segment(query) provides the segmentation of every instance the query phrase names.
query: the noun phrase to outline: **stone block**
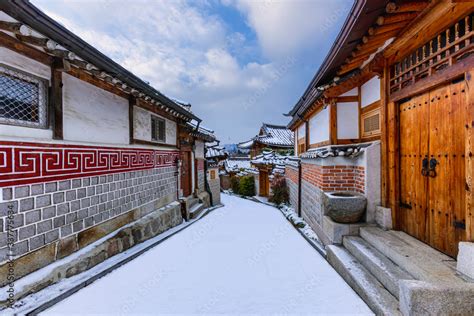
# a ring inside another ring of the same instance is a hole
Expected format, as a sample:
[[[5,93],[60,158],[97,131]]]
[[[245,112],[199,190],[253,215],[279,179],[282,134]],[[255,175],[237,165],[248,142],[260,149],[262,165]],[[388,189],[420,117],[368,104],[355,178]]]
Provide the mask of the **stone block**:
[[[474,242],[459,242],[459,250],[457,260],[457,269],[458,271],[472,279],[474,279]]]
[[[19,238],[20,240],[25,239],[31,237],[36,234],[36,226],[37,225],[33,224],[19,229]]]
[[[41,218],[41,211],[39,210],[36,210],[32,211],[25,213],[25,224],[28,225],[32,223],[38,222]]]
[[[52,206],[50,207],[44,208],[42,211],[42,218],[44,219],[48,219],[52,218],[56,216],[56,206]]]
[[[20,200],[20,212],[29,211],[27,210],[32,210],[34,207],[34,198],[27,198]]]
[[[45,193],[49,193],[57,191],[57,184],[56,182],[52,182],[50,183],[46,183],[45,186]]]
[[[29,239],[30,250],[33,250],[41,247],[45,245],[45,240],[44,235],[39,235]]]
[[[13,192],[12,188],[4,188],[2,192],[3,200],[5,200],[5,201],[13,199]]]
[[[29,253],[16,259],[15,266],[15,277],[20,278],[45,266],[53,262],[55,258],[55,244],[51,244]],[[0,265],[0,275],[7,275],[8,265]],[[4,286],[7,282],[6,278],[0,278],[0,286]]]
[[[56,240],[59,238],[59,229],[55,229],[55,230],[50,231],[45,234],[45,243],[47,244]]]
[[[341,244],[343,236],[351,235],[350,234],[350,229],[349,224],[342,224],[334,222],[329,216],[323,216],[323,231],[324,233],[330,241],[331,243],[336,244]]]
[[[10,212],[14,214],[18,213],[18,201],[10,201],[12,202],[8,202],[0,203],[0,217],[8,216]]]
[[[433,284],[421,281],[400,280],[400,309],[403,315],[409,316],[428,315],[471,315],[474,310],[474,284],[470,283],[460,284]]]
[[[51,205],[51,195],[44,195],[36,197],[36,207],[40,208],[42,207],[46,207]]]
[[[41,222],[37,224],[37,233],[39,234],[47,231],[52,230],[53,226],[52,220],[50,219]]]
[[[15,187],[14,191],[15,193],[15,199],[27,197],[30,195],[30,187],[28,186],[21,186],[19,187]]]
[[[392,221],[392,217],[391,210],[392,209],[379,206],[376,207],[375,216],[375,220],[376,224],[385,230],[390,230],[393,228]]]
[[[31,186],[31,195],[37,195],[44,194],[44,186],[41,182],[41,184],[36,184]]]
[[[60,259],[65,257],[69,255],[78,250],[78,246],[76,236],[71,236],[60,240],[58,244],[57,245],[57,259]]]

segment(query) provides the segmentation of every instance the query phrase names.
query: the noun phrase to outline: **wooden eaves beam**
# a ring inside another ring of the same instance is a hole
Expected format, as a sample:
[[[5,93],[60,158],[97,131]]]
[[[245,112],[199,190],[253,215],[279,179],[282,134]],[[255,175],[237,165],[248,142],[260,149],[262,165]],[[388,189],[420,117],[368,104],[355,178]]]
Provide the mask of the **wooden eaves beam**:
[[[414,12],[418,12],[422,11],[428,6],[429,2],[430,1],[415,1],[411,2],[403,3],[396,4],[398,3],[392,2],[388,3],[386,7],[386,12],[389,13],[395,13]]]
[[[408,13],[392,14],[378,17],[376,23],[376,24],[380,26],[385,25],[401,22],[403,21],[408,22],[416,18],[418,15],[417,13],[407,12]]]

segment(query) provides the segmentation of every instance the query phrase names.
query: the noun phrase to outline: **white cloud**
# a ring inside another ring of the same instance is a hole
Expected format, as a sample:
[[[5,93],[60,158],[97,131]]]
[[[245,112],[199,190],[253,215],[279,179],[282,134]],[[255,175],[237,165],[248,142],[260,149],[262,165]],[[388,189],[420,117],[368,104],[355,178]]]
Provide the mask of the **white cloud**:
[[[264,62],[248,56],[258,56],[258,46],[249,44],[245,34],[235,30],[218,16],[209,13],[208,8],[217,2],[204,0],[189,2],[182,0],[171,1],[137,0],[133,1],[99,0],[70,1],[66,0],[33,0],[41,9],[98,49],[167,95],[192,103],[194,112],[204,120],[203,124],[215,130],[224,142],[235,142],[244,140],[254,135],[262,121],[284,123],[288,120],[280,114],[287,110],[299,96],[312,73],[317,55],[307,60],[299,60],[298,52],[305,49],[304,41],[314,41],[317,46],[318,40],[314,33],[322,23],[314,20],[329,12],[328,4],[321,5],[326,13],[319,13],[306,2],[293,2],[273,3],[264,11],[251,1],[227,0],[229,5],[235,5],[243,12],[250,26],[255,30],[261,47],[269,58]]]
[[[264,52],[270,58],[277,59],[297,55],[303,50],[314,49],[320,41],[327,40],[330,34],[328,30],[332,28],[340,19],[346,15],[347,8],[351,1],[347,0],[295,0],[291,1],[287,0],[266,0],[262,1],[248,0],[225,0],[223,4],[233,5],[243,12],[247,17],[248,24],[254,29]]]

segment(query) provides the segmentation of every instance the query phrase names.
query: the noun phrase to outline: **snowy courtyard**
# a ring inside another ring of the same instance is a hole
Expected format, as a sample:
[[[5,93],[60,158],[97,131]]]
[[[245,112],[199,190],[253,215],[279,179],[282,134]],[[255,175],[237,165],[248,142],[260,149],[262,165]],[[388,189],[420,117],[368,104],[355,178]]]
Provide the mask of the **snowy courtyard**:
[[[326,261],[291,225],[276,208],[223,194],[222,201],[226,207],[217,209],[194,224],[135,259],[42,313],[46,315],[73,314],[164,314],[168,313],[191,314],[225,313],[246,314],[294,313],[299,314],[372,314],[369,308]]]

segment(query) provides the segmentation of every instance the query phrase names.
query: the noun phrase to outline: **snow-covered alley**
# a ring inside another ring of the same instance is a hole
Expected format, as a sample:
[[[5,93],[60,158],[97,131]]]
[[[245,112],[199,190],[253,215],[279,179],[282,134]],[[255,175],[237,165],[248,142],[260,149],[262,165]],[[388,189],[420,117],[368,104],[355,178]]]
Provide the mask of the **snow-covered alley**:
[[[372,314],[369,308],[320,255],[307,242],[275,208],[227,195],[222,195],[223,202],[226,206],[216,210],[193,225],[153,248],[139,257],[88,286],[43,313],[47,315],[62,314],[161,314],[168,313],[191,314],[199,313],[266,314],[272,313],[319,314]]]

